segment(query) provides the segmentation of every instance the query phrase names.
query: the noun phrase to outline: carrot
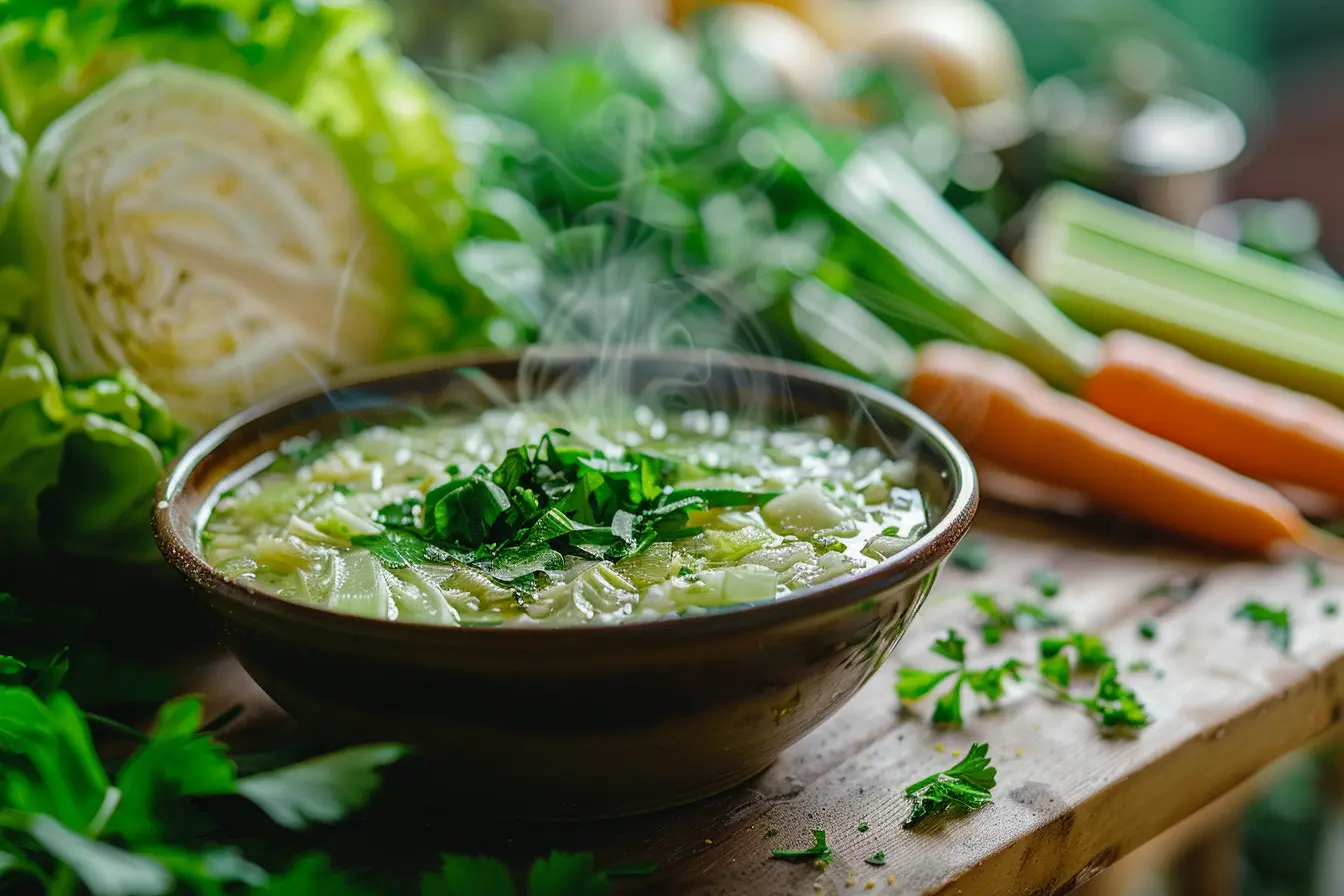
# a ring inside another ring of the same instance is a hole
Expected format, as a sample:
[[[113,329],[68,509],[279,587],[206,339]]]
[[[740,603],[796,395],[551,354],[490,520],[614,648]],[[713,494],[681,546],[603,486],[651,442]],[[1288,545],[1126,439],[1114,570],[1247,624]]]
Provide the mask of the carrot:
[[[1310,526],[1287,499],[1267,485],[1241,475],[1191,451],[1143,431],[1078,398],[1055,391],[1033,373],[1015,361],[960,344],[937,342],[921,348],[907,393],[911,401],[943,423],[973,455],[1049,485],[1083,493],[1105,507],[1171,532],[1230,549],[1271,556],[1292,545],[1329,556],[1344,556],[1336,540]]]
[[[1205,362],[1174,346],[1132,332],[1116,331],[1104,337],[1102,363],[1083,385],[1082,396],[1106,412],[1149,433],[1178,444],[1238,472],[1257,479],[1303,486],[1344,499],[1344,411],[1324,401]]]

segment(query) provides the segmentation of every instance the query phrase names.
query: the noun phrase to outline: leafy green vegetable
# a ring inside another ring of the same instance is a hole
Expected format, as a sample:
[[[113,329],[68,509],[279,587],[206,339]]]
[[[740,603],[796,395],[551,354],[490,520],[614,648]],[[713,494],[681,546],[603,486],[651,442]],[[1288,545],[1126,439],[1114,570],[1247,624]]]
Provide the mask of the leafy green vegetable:
[[[1285,653],[1290,649],[1291,635],[1291,625],[1287,609],[1270,607],[1258,601],[1248,601],[1235,612],[1233,618],[1245,620],[1267,630],[1268,641]]]
[[[86,716],[67,693],[56,691],[43,698],[25,686],[0,686],[0,806],[0,851],[13,856],[8,873],[50,882],[55,892],[71,891],[76,877],[93,893],[162,895],[181,885],[204,892],[220,893],[224,883],[266,884],[267,873],[234,851],[201,840],[213,827],[199,811],[199,797],[239,794],[255,802],[280,822],[299,829],[311,820],[336,821],[365,802],[378,782],[372,770],[400,756],[400,748],[378,747],[357,748],[237,780],[235,766],[219,743],[202,730],[201,703],[195,698],[181,698],[164,703],[149,734],[111,778],[94,750]],[[279,879],[280,892],[302,879],[322,878],[311,862]]]
[[[907,787],[905,792],[912,804],[910,813],[903,826],[909,829],[931,816],[957,812],[969,812],[979,809],[991,801],[991,791],[995,784],[996,772],[988,755],[988,745],[984,743],[973,743],[966,756],[950,769],[934,774]]]
[[[1152,719],[1133,691],[1119,682],[1116,666],[1113,662],[1103,667],[1099,675],[1096,693],[1092,698],[1069,698],[1088,710],[1106,733],[1132,731],[1147,726]]]
[[[887,862],[885,852],[880,850],[874,854],[864,859],[867,864],[878,867],[885,866]]]
[[[832,857],[831,849],[827,842],[827,836],[825,831],[812,829],[813,844],[807,848],[793,850],[787,849],[772,849],[771,858],[781,859],[789,861],[801,861],[814,860],[824,865],[829,864]]]
[[[295,830],[305,830],[312,822],[333,823],[365,804],[379,786],[378,769],[399,760],[407,751],[398,744],[373,744],[349,748],[274,770],[243,778],[236,783],[237,792],[257,805],[277,824]]]
[[[657,457],[629,450],[614,458],[579,448],[557,446],[556,439],[569,433],[555,428],[536,443],[511,448],[495,469],[480,466],[468,476],[456,478],[430,491],[422,505],[412,499],[380,508],[374,519],[386,528],[378,534],[354,536],[351,543],[370,549],[386,567],[395,568],[412,563],[453,559],[479,567],[498,582],[517,588],[531,587],[537,574],[564,568],[565,556],[615,561],[642,552],[655,543],[690,537],[701,529],[688,526],[690,512],[712,508],[761,504],[775,495],[720,488],[672,490],[673,465]]]
[[[896,690],[901,700],[914,702],[930,694],[945,680],[955,675],[952,687],[936,700],[931,720],[933,724],[960,727],[963,723],[961,696],[963,685],[992,704],[997,703],[1005,694],[1003,682],[1005,678],[1020,682],[1024,662],[1010,658],[1001,665],[975,670],[967,668],[965,658],[965,640],[950,628],[946,636],[935,641],[930,651],[955,663],[952,669],[929,671],[907,666],[898,668]]]

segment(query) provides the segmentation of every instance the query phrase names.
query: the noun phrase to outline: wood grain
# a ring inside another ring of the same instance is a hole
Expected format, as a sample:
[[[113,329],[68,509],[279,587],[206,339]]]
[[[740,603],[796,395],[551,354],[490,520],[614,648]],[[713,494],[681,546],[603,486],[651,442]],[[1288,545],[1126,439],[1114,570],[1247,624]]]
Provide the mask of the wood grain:
[[[657,861],[656,875],[623,883],[619,892],[683,894],[801,894],[875,891],[886,894],[1050,894],[1067,892],[1341,720],[1344,703],[1344,616],[1326,616],[1324,604],[1344,598],[1344,568],[1328,568],[1326,586],[1310,590],[1301,565],[1239,562],[1134,540],[1121,532],[991,507],[977,523],[976,534],[989,542],[992,563],[978,575],[950,568],[893,659],[852,701],[753,782],[715,799],[668,813],[601,824],[499,828],[479,823],[479,808],[427,822],[418,842],[427,849],[492,853],[522,863],[553,848],[593,850],[604,865]],[[924,708],[902,713],[892,689],[896,668],[904,662],[936,669],[941,661],[925,652],[934,635],[954,625],[971,639],[972,667],[1011,656],[1035,660],[1035,636],[1011,633],[992,650],[980,643],[967,591],[984,589],[1006,600],[1029,597],[1028,574],[1038,566],[1058,572],[1064,587],[1049,606],[1077,628],[1102,633],[1122,662],[1150,659],[1155,671],[1123,673],[1156,718],[1136,739],[1104,739],[1079,708],[1054,702],[1029,683],[1014,688],[996,712],[969,711],[964,731],[940,732],[927,725]],[[988,742],[1000,776],[993,805],[973,815],[914,833],[900,828],[907,809],[903,786],[944,767],[976,740]],[[295,728],[229,660],[194,669],[187,686],[205,692],[216,709],[242,701],[248,709],[225,736],[253,747],[295,736]],[[1232,613],[1250,597],[1288,606],[1294,623],[1292,649],[1285,655]],[[827,830],[836,857],[826,869],[769,860],[770,848],[807,846],[813,827]],[[1174,578],[1200,578],[1203,583],[1189,599],[1143,596],[1155,585]],[[1158,620],[1155,641],[1140,639],[1136,624],[1145,617]],[[862,861],[882,849],[887,866],[873,869]]]

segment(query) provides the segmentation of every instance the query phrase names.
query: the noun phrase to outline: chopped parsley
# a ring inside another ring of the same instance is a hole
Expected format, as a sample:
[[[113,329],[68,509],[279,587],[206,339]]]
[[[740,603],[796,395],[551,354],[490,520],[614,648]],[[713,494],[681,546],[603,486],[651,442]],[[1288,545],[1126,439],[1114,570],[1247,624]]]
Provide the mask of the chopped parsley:
[[[1339,610],[1339,606],[1337,602],[1333,601],[1324,603],[1322,609],[1325,616],[1334,616],[1338,614]]]
[[[996,769],[991,765],[987,743],[972,743],[967,755],[951,768],[916,782],[906,788],[905,792],[911,803],[911,811],[903,826],[910,829],[929,817],[950,813],[963,813],[977,810],[991,801],[991,791],[996,781]]]
[[[827,835],[825,831],[812,829],[813,844],[805,849],[794,850],[782,849],[774,849],[770,852],[772,858],[790,861],[800,861],[815,860],[824,865],[830,864],[832,856],[831,849],[827,842]]]
[[[1030,571],[1028,579],[1030,585],[1036,589],[1043,598],[1052,598],[1058,595],[1061,587],[1061,580],[1058,574],[1046,568],[1035,568]]]
[[[537,575],[564,569],[566,558],[613,561],[645,550],[654,543],[691,537],[702,530],[689,525],[690,513],[711,508],[756,505],[776,495],[719,488],[672,490],[674,462],[627,449],[618,457],[555,443],[569,432],[554,428],[534,444],[512,447],[494,470],[482,464],[465,477],[448,469],[454,479],[431,490],[422,501],[417,496],[380,508],[374,520],[385,528],[379,534],[354,536],[351,543],[369,549],[389,569],[416,563],[456,561],[474,566],[505,586],[526,590],[535,585]]]
[[[912,702],[920,700],[935,690],[944,681],[954,676],[952,687],[936,700],[931,721],[936,725],[959,727],[963,724],[961,688],[967,687],[993,705],[1005,694],[1003,683],[1005,678],[1021,682],[1020,671],[1026,664],[1010,658],[1001,665],[978,669],[969,669],[966,665],[965,649],[966,641],[953,629],[949,629],[945,636],[936,640],[929,651],[955,663],[954,668],[929,671],[907,666],[898,669],[896,691],[901,700]]]
[[[979,572],[985,570],[989,564],[990,554],[988,545],[983,539],[972,536],[967,536],[959,544],[950,555],[950,562],[958,568],[973,572]]]
[[[1081,706],[1095,719],[1105,735],[1133,731],[1149,725],[1151,718],[1133,690],[1119,681],[1116,662],[1105,643],[1098,636],[1087,633],[1074,632],[1065,637],[1049,637],[1041,639],[1039,646],[1041,658],[1038,669],[1042,679],[1053,688],[1059,699]],[[1074,696],[1069,690],[1071,684],[1077,677],[1097,674],[1097,687],[1093,696]]]
[[[1307,558],[1302,561],[1303,568],[1307,579],[1307,587],[1311,590],[1315,590],[1324,586],[1326,582],[1325,575],[1321,564],[1319,560],[1315,558]]]
[[[857,827],[857,831],[861,833],[865,833],[869,831],[871,826],[866,822],[860,822]]]
[[[1157,624],[1156,620],[1150,618],[1141,620],[1138,625],[1138,634],[1146,640],[1154,640],[1157,634]]]
[[[1062,625],[1065,620],[1037,605],[1025,602],[1019,602],[1007,607],[1000,604],[992,594],[974,591],[970,596],[972,603],[982,613],[981,632],[986,644],[993,645],[1001,642],[1004,630],[1013,631],[1046,628]]]
[[[1233,618],[1247,621],[1266,630],[1269,642],[1285,653],[1289,650],[1291,639],[1291,624],[1286,608],[1273,608],[1257,601],[1248,601],[1237,610]]]
[[[879,850],[871,856],[864,859],[864,862],[872,866],[880,867],[886,865],[887,862],[884,850]]]

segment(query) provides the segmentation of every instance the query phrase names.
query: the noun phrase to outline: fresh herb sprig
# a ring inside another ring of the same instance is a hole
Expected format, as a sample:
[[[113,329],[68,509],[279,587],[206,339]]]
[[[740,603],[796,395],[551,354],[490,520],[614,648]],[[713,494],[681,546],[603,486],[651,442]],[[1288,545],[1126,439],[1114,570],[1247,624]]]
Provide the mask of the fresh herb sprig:
[[[955,663],[955,668],[931,671],[908,666],[899,668],[896,690],[901,700],[912,702],[920,700],[932,692],[944,681],[955,676],[952,687],[936,700],[932,717],[932,723],[956,728],[963,724],[962,703],[962,687],[966,687],[992,704],[997,703],[1005,693],[1003,683],[1005,678],[1021,682],[1020,670],[1027,665],[1012,657],[1001,665],[978,669],[967,669],[965,652],[966,642],[954,629],[949,629],[945,636],[936,640],[929,651]]]
[[[1248,601],[1235,612],[1233,618],[1247,621],[1265,630],[1269,642],[1285,653],[1289,650],[1291,642],[1291,622],[1286,608],[1274,608],[1258,601]]]
[[[1004,631],[1016,631],[1048,628],[1063,625],[1064,619],[1036,604],[1020,601],[1007,606],[1000,603],[991,593],[973,592],[970,597],[973,604],[983,617],[980,625],[982,637],[986,644],[993,645],[1001,642]]]
[[[972,743],[966,756],[946,771],[936,773],[907,787],[905,792],[911,803],[911,811],[903,825],[906,829],[914,827],[926,818],[951,813],[963,813],[978,810],[991,801],[991,792],[996,782],[996,769],[992,766],[987,743]]]
[[[660,457],[627,449],[618,458],[555,442],[569,432],[554,428],[534,444],[511,448],[497,467],[478,466],[469,476],[456,478],[431,490],[422,501],[417,496],[380,508],[374,520],[385,528],[378,534],[354,536],[352,543],[370,549],[387,568],[399,568],[413,563],[455,561],[473,565],[506,586],[524,590],[535,584],[537,574],[564,569],[566,556],[592,560],[616,560],[645,550],[654,543],[691,537],[702,530],[689,525],[690,513],[712,508],[756,505],[775,497],[774,493],[717,488],[673,490],[675,464]]]
[[[1049,637],[1041,639],[1039,646],[1041,658],[1038,668],[1042,678],[1062,700],[1081,706],[1089,712],[1105,734],[1129,733],[1147,726],[1152,719],[1134,691],[1119,681],[1116,661],[1100,637],[1087,633],[1075,632],[1063,637]],[[1076,678],[1097,674],[1096,692],[1090,697],[1074,696],[1069,689]]]

